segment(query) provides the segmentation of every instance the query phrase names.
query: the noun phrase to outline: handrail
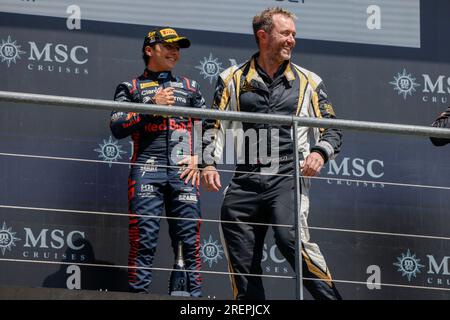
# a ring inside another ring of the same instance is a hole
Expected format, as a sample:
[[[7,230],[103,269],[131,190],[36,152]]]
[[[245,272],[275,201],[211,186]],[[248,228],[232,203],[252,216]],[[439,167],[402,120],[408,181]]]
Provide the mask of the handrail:
[[[450,129],[436,128],[428,126],[404,125],[400,124],[334,119],[323,119],[293,116],[258,113],[223,111],[173,106],[166,106],[150,104],[123,102],[119,102],[108,100],[93,99],[59,96],[14,92],[0,91],[0,101],[18,103],[36,104],[50,106],[59,106],[110,111],[137,112],[159,115],[228,120],[257,123],[284,125],[292,126],[295,133],[299,125],[311,127],[327,127],[384,133],[444,138],[450,138]],[[302,259],[300,248],[302,230],[301,217],[301,192],[299,184],[300,178],[299,166],[295,166],[295,224],[296,228],[295,247],[296,298],[303,301],[303,280]],[[299,163],[297,134],[293,134],[293,140],[295,163]]]
[[[329,127],[362,131],[431,137],[444,138],[450,138],[450,129],[438,128],[427,126],[410,125],[364,121],[333,119],[323,119],[281,115],[244,112],[224,111],[173,106],[168,106],[149,104],[142,104],[126,102],[119,102],[108,100],[80,98],[74,97],[47,95],[4,91],[0,91],[0,101],[18,103],[24,103],[53,106],[74,107],[78,108],[102,110],[108,111],[141,112],[150,113],[158,115],[181,116],[187,116],[210,119],[230,120],[247,122],[271,124],[284,125],[291,125],[295,120],[300,126],[317,127]]]

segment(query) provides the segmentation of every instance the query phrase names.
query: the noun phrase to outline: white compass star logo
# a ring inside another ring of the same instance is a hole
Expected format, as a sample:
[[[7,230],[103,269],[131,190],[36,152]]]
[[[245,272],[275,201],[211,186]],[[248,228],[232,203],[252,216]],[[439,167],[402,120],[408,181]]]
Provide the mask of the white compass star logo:
[[[11,62],[16,63],[16,60],[21,58],[20,55],[25,53],[24,51],[20,50],[21,46],[16,44],[16,41],[12,41],[10,36],[9,35],[6,41],[2,40],[4,39],[1,40],[0,49],[0,56],[1,62],[6,62],[6,63],[9,69]]]
[[[3,255],[5,254],[6,250],[11,251],[11,247],[15,245],[15,241],[20,240],[22,239],[15,237],[16,233],[11,231],[11,228],[7,228],[6,224],[7,223],[3,222],[3,226],[0,230],[0,249]]]
[[[200,251],[200,255],[203,261],[208,263],[210,268],[212,267],[213,263],[218,263],[218,260],[223,258],[224,251],[223,250],[222,245],[218,244],[218,240],[213,240],[212,236],[210,235],[208,240],[203,240],[203,244],[201,246]]]
[[[205,79],[209,79],[211,85],[213,80],[213,79],[217,79],[218,75],[225,69],[222,67],[222,63],[218,62],[218,58],[213,58],[212,53],[210,53],[209,58],[204,57],[204,61],[200,61],[201,66],[196,66],[195,68],[200,70],[200,75],[202,75]]]
[[[407,95],[408,95],[412,96],[415,91],[416,91],[416,87],[420,86],[421,85],[415,82],[416,78],[415,78],[410,74],[406,73],[408,72],[404,68],[402,73],[398,73],[397,76],[394,76],[394,81],[388,82],[394,86],[394,90],[398,91],[398,95],[403,95],[404,99],[406,100]]]
[[[99,153],[99,158],[105,161],[109,162],[109,167],[111,167],[113,162],[117,162],[119,160],[117,159],[122,159],[122,158],[121,154],[125,154],[126,152],[127,151],[123,151],[121,145],[119,145],[117,140],[113,140],[113,139],[110,135],[109,140],[103,140],[103,144],[99,144],[99,148],[93,150]]]
[[[406,255],[402,253],[401,257],[397,257],[397,262],[392,264],[398,267],[397,271],[402,273],[402,276],[406,276],[407,277],[409,282],[410,282],[412,277],[416,277],[417,273],[420,273],[420,268],[424,268],[424,265],[420,264],[420,259],[417,258],[415,254],[411,254],[410,250],[408,248]]]

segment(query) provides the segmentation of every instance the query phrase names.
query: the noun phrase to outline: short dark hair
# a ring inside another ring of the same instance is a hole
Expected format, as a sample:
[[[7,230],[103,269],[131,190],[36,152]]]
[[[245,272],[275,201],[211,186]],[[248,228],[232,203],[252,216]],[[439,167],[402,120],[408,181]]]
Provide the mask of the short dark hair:
[[[253,26],[253,32],[257,43],[259,46],[259,40],[257,36],[257,31],[263,30],[269,34],[273,28],[273,15],[280,14],[293,20],[297,19],[296,15],[289,11],[280,7],[271,7],[266,9],[254,17],[252,22]]]

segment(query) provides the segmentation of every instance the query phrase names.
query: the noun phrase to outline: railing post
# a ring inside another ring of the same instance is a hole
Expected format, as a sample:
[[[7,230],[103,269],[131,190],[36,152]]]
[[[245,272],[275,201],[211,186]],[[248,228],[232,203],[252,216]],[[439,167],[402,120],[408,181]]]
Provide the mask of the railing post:
[[[294,212],[295,216],[295,262],[296,284],[296,296],[297,300],[303,300],[303,281],[302,258],[301,249],[302,245],[301,238],[302,231],[301,218],[301,200],[300,177],[300,166],[298,150],[298,123],[294,120],[292,125],[293,131],[293,137],[294,167],[294,190],[295,208]]]

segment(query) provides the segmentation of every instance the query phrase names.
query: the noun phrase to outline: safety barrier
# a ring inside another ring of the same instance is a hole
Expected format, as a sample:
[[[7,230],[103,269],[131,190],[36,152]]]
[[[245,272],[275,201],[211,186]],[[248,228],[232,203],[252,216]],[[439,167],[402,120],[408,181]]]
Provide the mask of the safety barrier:
[[[335,119],[327,119],[307,118],[294,116],[258,114],[253,113],[206,110],[182,107],[129,103],[95,99],[90,99],[11,92],[0,91],[0,101],[27,104],[101,110],[109,111],[113,110],[127,112],[143,112],[157,115],[178,116],[186,116],[199,118],[227,120],[292,126],[295,133],[298,126],[319,127],[329,127],[371,132],[430,137],[450,138],[450,130],[430,127],[387,123]],[[303,300],[303,279],[316,280],[303,277],[300,248],[300,243],[302,226],[299,218],[300,204],[299,167],[296,166],[295,174],[296,228],[296,260],[295,277],[285,276],[257,275],[253,276],[296,279],[296,295],[297,299]],[[373,234],[446,240],[450,240],[450,238],[425,235],[403,234],[362,230],[357,230],[330,228],[308,227],[312,229],[341,232],[349,232]],[[49,208],[38,208],[4,205],[0,204],[0,208],[31,210],[66,212],[81,214],[86,214],[120,216],[129,216],[122,213],[85,211]],[[61,157],[43,156],[24,154],[0,153],[1,156],[36,158],[64,161],[70,161],[108,163],[108,161]],[[408,184],[387,182],[380,182],[345,179],[349,181],[375,183],[388,185],[405,186],[450,190],[446,187]],[[294,135],[294,162],[299,163],[297,135]],[[2,258],[0,261],[31,262],[23,259],[10,259]],[[219,223],[231,223],[212,219],[201,219],[205,221]],[[364,284],[364,282],[341,280],[333,280],[337,282],[357,283]],[[444,290],[450,290],[445,288],[419,287],[425,289]],[[127,162],[116,162],[116,164],[131,165],[141,165]],[[200,271],[204,273],[233,274],[224,272]],[[171,268],[152,268],[150,269],[171,271]],[[56,263],[47,261],[32,261],[38,263]],[[401,286],[401,285],[382,283],[386,286]],[[118,268],[128,268],[128,266],[107,266]],[[289,225],[275,225],[279,227],[293,227]],[[161,217],[167,219],[182,219],[170,217]],[[86,266],[95,266],[97,265],[85,263]],[[326,179],[319,177],[314,177],[311,179]],[[403,286],[407,287],[417,287],[419,286]],[[270,223],[269,226],[276,226]]]

